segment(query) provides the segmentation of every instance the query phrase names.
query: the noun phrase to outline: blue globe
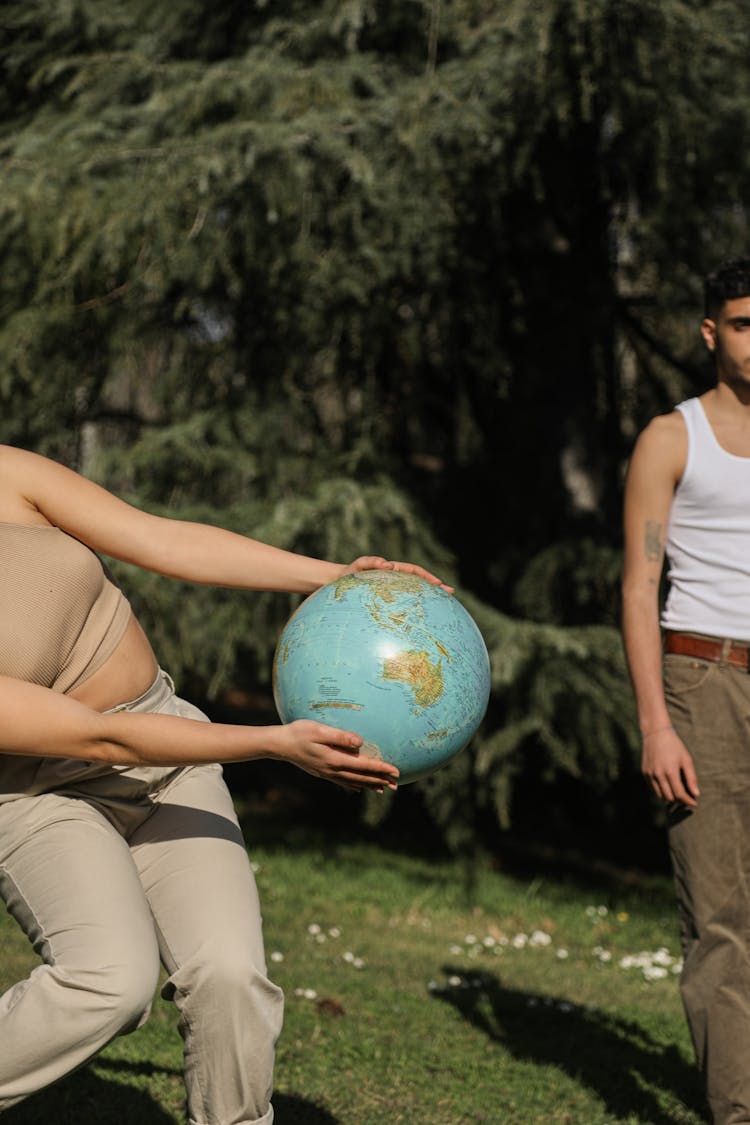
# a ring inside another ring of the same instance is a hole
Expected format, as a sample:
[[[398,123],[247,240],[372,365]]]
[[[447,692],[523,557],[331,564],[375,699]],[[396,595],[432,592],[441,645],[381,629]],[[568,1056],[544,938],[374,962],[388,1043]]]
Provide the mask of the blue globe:
[[[479,629],[455,596],[418,577],[394,571],[374,570],[347,575],[315,592],[300,605],[283,630],[276,649],[273,666],[274,698],[282,722],[308,718],[358,733],[364,740],[363,753],[395,763],[400,772],[399,784],[421,779],[446,763],[467,745],[486,712],[490,688],[489,657]]]

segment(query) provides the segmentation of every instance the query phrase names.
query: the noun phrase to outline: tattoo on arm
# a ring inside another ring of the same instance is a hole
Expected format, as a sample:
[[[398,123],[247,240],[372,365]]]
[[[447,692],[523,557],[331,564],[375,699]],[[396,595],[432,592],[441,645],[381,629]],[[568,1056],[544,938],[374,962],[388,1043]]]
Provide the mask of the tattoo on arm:
[[[662,551],[661,534],[662,526],[659,522],[648,520],[645,526],[645,552],[646,558],[650,561],[658,561],[661,557]]]

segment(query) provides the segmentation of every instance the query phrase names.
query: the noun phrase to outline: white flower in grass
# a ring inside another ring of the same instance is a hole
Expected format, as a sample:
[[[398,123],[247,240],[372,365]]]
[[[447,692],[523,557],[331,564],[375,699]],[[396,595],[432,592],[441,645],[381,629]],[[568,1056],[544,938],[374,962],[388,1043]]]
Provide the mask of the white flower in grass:
[[[359,957],[355,957],[352,963],[355,968],[360,969],[365,966],[365,961]]]
[[[665,947],[661,947],[652,955],[652,962],[657,965],[666,966],[670,966],[673,962],[673,957]]]
[[[341,937],[341,930],[337,927],[333,927],[329,929],[328,933],[330,937],[335,939]]]
[[[296,997],[312,1000],[317,999],[317,992],[312,989],[295,988],[294,993]]]
[[[527,944],[529,939],[527,934],[523,933],[519,933],[514,936],[512,940],[512,944],[514,948],[524,948]]]
[[[448,978],[448,984],[454,987],[459,987],[462,983],[462,977],[455,975],[453,975]]]
[[[280,963],[284,961],[284,956],[282,952],[276,950],[271,953],[270,958],[272,962]]]
[[[664,978],[670,974],[679,974],[682,969],[682,959],[673,957],[666,947],[661,947],[654,952],[644,951],[622,957],[618,963],[621,968],[627,970],[633,968],[641,969],[644,979],[651,981]]]
[[[560,947],[556,951],[556,957],[561,960],[567,959],[569,956],[569,951],[565,948]]]
[[[551,936],[547,933],[540,930],[535,930],[530,937],[530,944],[536,946],[548,946],[552,940]]]
[[[253,874],[258,874],[261,870],[261,865],[256,862],[251,862],[250,866]]]
[[[321,928],[319,924],[315,923],[310,923],[307,928],[307,931],[310,935],[315,936],[321,932]]]
[[[323,933],[319,933],[315,935],[315,941],[321,944],[327,942],[327,936]]]
[[[602,904],[603,905],[592,905],[587,907],[585,911],[587,917],[594,919],[608,916],[609,911],[607,906]]]
[[[457,956],[463,953],[463,947],[456,945],[452,945],[450,948],[450,952],[452,956]]]
[[[355,958],[354,952],[350,951],[346,951],[343,955],[343,960],[349,963],[353,962]]]
[[[474,934],[469,934],[465,936],[464,941],[466,945],[472,945],[476,944],[477,939]]]

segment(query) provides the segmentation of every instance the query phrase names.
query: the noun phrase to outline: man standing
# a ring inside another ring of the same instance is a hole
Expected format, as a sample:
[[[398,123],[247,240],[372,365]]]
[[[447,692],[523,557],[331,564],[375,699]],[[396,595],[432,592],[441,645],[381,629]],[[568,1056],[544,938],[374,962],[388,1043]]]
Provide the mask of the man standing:
[[[707,278],[702,337],[715,361],[716,385],[705,394],[682,403],[671,413],[654,419],[639,437],[630,464],[625,495],[625,556],[623,580],[623,635],[635,694],[643,747],[642,768],[656,795],[670,805],[669,839],[681,919],[684,962],[681,990],[698,1061],[704,1074],[714,1125],[750,1125],[750,644],[750,257],[726,262]],[[660,618],[659,587],[665,553],[668,561],[669,593]]]

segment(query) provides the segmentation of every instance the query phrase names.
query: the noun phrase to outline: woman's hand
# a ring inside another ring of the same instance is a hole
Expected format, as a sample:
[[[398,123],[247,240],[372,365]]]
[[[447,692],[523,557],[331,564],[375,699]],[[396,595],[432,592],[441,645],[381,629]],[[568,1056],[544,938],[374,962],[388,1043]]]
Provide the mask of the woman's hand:
[[[363,738],[352,732],[339,730],[310,720],[297,720],[278,729],[279,742],[272,757],[290,762],[312,775],[357,792],[364,788],[382,792],[387,788],[397,789],[398,769],[383,760],[360,755]]]
[[[454,593],[454,588],[442,583],[441,580],[420,566],[413,564],[387,560],[377,556],[364,556],[357,559],[348,566],[342,569],[341,575],[349,574],[369,570],[379,569],[399,572],[418,576],[450,593]]]

